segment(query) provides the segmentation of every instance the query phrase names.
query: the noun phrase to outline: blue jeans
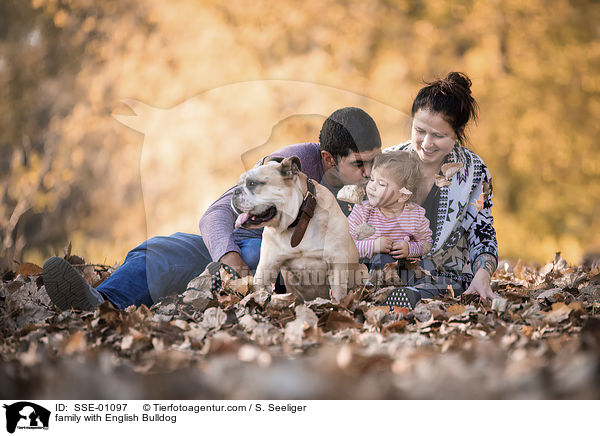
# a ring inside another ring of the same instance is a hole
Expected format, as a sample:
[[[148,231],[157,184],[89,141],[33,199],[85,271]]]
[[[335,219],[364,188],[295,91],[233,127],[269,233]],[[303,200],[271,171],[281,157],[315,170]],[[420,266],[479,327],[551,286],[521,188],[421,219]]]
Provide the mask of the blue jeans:
[[[380,253],[376,253],[371,258],[365,257],[359,259],[359,262],[367,265],[370,272],[376,268],[384,269],[383,268],[386,264],[398,261],[389,254]]]
[[[98,286],[98,290],[112,303],[119,309],[124,309],[131,305],[139,306],[143,304],[149,307],[168,295],[183,292],[186,288],[189,281],[201,274],[212,259],[202,237],[198,235],[185,233],[176,233],[167,237],[153,237],[132,250],[128,253],[124,262],[111,276]],[[256,270],[260,254],[261,239],[257,238],[235,240],[241,250],[242,258],[252,271]]]

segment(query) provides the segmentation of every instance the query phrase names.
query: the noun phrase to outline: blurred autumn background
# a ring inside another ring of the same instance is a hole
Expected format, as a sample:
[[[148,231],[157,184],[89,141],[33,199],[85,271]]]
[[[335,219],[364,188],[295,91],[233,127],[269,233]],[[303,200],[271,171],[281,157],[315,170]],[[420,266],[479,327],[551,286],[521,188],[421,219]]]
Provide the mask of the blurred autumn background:
[[[471,148],[485,159],[494,176],[496,225],[502,258],[546,262],[559,250],[570,262],[579,262],[584,253],[600,250],[600,150],[600,3],[592,1],[474,1],[306,0],[301,2],[159,0],[1,0],[0,5],[0,199],[0,267],[13,267],[12,260],[41,262],[72,241],[74,251],[97,263],[121,262],[126,252],[150,236],[178,231],[197,232],[197,222],[205,208],[260,156],[288,143],[316,140],[323,117],[339,106],[362,105],[377,121],[386,147],[408,139],[410,104],[422,83],[453,71],[464,71],[473,79],[473,92],[480,105],[480,123],[470,129]]]

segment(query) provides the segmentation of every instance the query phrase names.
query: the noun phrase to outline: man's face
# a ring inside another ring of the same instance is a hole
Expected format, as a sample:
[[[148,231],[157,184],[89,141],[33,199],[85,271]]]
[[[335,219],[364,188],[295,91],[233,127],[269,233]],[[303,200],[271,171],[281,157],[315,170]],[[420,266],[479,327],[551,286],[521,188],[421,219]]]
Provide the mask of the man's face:
[[[359,152],[352,152],[347,156],[338,158],[336,167],[332,170],[334,173],[334,177],[336,180],[336,187],[340,187],[346,185],[363,184],[367,182],[371,174],[373,160],[381,151],[380,147],[372,150]]]

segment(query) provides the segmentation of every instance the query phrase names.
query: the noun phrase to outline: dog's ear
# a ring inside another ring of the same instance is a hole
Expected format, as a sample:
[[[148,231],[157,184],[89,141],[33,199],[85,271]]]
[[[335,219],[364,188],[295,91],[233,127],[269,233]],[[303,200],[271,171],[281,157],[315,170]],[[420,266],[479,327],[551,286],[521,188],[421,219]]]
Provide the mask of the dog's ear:
[[[257,166],[259,166],[267,164],[269,162],[275,162],[280,163],[285,159],[281,157],[267,156],[260,161],[259,162]]]
[[[296,156],[292,156],[282,160],[280,166],[280,172],[284,179],[291,179],[295,175],[301,170],[301,164],[299,158]]]

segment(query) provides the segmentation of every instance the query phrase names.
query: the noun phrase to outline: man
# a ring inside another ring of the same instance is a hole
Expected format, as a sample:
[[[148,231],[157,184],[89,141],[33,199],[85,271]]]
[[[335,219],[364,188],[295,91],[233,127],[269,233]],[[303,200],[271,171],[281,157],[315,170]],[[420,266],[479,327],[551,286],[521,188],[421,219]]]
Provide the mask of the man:
[[[210,261],[218,261],[231,267],[243,276],[256,269],[259,260],[262,229],[249,230],[241,228],[234,230],[235,214],[231,206],[233,187],[210,206],[200,221],[201,236],[192,234],[177,233],[168,237],[154,237],[129,252],[123,264],[96,289],[92,288],[66,260],[54,256],[45,262],[43,276],[46,289],[53,303],[63,310],[74,309],[91,310],[107,299],[119,309],[144,304],[148,307],[170,294],[183,291],[190,280],[202,273]],[[381,151],[381,139],[376,124],[368,114],[359,108],[348,107],[337,110],[326,119],[322,127],[319,139],[320,143],[306,143],[287,146],[271,155],[277,157],[297,156],[300,160],[302,171],[329,189],[335,195],[342,186],[361,182],[369,178],[373,160]],[[346,204],[342,206],[344,213],[350,213]]]

